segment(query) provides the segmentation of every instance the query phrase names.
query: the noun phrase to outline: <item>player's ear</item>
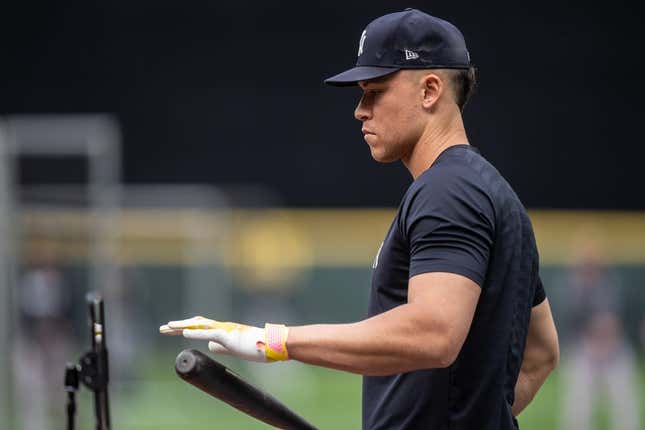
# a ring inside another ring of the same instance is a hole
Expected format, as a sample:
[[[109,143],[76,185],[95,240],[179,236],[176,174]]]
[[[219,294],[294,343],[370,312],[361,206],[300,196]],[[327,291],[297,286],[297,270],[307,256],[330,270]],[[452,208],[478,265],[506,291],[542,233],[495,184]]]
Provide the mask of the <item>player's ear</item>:
[[[424,75],[423,76],[421,81],[422,87],[422,91],[423,97],[422,104],[425,109],[430,109],[434,106],[444,90],[444,84],[442,78],[438,74],[434,73],[429,73]]]

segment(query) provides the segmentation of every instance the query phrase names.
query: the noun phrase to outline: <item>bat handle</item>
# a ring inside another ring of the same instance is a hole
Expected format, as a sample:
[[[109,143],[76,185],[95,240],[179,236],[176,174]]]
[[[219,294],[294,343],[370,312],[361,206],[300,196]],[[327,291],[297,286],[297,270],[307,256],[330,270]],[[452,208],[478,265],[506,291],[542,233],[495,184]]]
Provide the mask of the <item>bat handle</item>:
[[[316,430],[316,428],[272,396],[248,383],[229,369],[199,351],[192,349],[186,349],[179,354],[176,359],[175,369],[178,376],[210,395],[223,401],[243,412],[259,420],[285,430]]]

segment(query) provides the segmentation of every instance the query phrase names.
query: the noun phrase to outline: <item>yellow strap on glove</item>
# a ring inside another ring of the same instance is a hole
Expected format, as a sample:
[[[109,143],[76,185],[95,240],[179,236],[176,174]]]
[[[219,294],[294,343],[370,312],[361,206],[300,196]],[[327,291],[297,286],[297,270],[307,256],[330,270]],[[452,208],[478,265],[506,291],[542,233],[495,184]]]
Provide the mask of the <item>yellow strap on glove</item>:
[[[274,361],[283,361],[288,360],[288,353],[286,344],[288,333],[288,329],[285,325],[266,323],[265,326],[265,352],[267,360]]]

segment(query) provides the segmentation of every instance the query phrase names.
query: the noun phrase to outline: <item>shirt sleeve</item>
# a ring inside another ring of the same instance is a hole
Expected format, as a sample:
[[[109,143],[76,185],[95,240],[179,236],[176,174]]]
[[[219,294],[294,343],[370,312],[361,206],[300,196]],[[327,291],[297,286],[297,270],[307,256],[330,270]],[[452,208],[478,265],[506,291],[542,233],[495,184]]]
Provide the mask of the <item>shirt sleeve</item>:
[[[535,291],[533,300],[533,304],[532,306],[534,307],[542,303],[546,298],[546,292],[545,292],[541,278],[538,275],[537,283]]]
[[[434,272],[447,272],[463,275],[483,287],[495,232],[494,211],[492,203],[485,191],[480,187],[475,178],[449,171],[435,173],[426,181],[414,189],[409,197],[403,229],[408,239],[410,252],[410,277],[423,273]]]

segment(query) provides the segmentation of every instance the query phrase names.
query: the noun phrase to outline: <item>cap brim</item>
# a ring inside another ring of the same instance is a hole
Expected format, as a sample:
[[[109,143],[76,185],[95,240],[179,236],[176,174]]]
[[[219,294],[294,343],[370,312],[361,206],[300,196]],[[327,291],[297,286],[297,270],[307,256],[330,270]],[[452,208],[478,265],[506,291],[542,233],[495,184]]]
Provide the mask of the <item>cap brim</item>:
[[[358,82],[377,78],[388,75],[401,69],[399,68],[371,66],[358,66],[324,80],[324,83],[333,86],[352,86],[357,85]]]

